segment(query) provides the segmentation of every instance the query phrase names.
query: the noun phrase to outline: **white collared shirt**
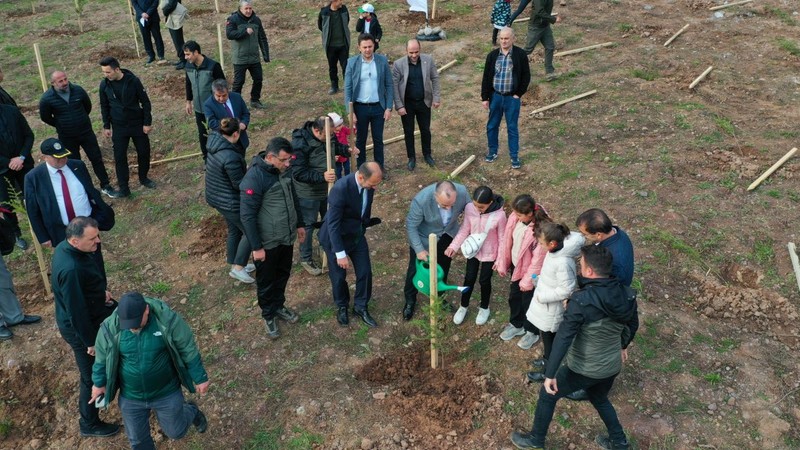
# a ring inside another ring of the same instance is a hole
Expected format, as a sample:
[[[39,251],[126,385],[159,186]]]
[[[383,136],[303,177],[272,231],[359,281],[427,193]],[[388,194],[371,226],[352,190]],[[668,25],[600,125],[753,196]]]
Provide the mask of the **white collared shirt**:
[[[62,179],[58,172],[60,170],[64,174],[70,194],[74,211],[77,216],[83,216],[90,217],[92,209],[87,193],[84,187],[69,167],[65,165],[62,169],[55,169],[47,163],[46,165],[52,186],[60,211],[62,223],[66,226],[69,222],[64,201],[64,195],[62,187]]]
[[[355,100],[360,103],[379,103],[378,88],[378,81],[377,66],[374,54],[370,62],[361,57],[361,69],[360,74],[359,92]]]

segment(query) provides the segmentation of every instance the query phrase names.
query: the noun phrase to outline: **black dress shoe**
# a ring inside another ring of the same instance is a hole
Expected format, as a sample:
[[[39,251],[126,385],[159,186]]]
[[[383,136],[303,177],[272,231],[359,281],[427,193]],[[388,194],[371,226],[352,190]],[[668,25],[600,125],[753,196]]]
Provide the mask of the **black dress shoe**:
[[[28,244],[26,240],[24,238],[20,237],[16,237],[15,244],[16,246],[22,250],[26,250],[28,248]]]
[[[532,436],[530,433],[515,432],[512,433],[511,438],[512,444],[519,449],[530,450],[539,450],[543,449],[543,446],[534,444]]]
[[[531,366],[542,369],[545,368],[547,360],[546,359],[540,358],[541,359],[536,359],[531,362]]]
[[[353,309],[354,314],[361,318],[362,321],[368,326],[372,328],[377,327],[378,323],[373,319],[366,308],[362,309]]]
[[[406,321],[410,321],[413,317],[415,305],[415,302],[406,302],[406,303],[403,310],[403,319]]]
[[[4,326],[0,326],[0,341],[7,340],[11,339],[13,337],[13,333],[12,332],[8,327]]]
[[[34,324],[39,322],[41,321],[41,317],[36,315],[24,315],[23,319],[19,322],[11,325],[11,326],[22,325]]]
[[[435,161],[432,157],[431,155],[425,155],[424,158],[426,163],[431,167],[435,167]]]
[[[349,324],[349,320],[347,307],[340,307],[338,308],[337,317],[337,322],[342,326],[348,326]]]
[[[527,374],[527,378],[529,382],[543,382],[546,378],[543,372],[528,372]]]
[[[99,421],[98,420],[98,424],[88,427],[80,426],[80,435],[83,437],[109,437],[117,434],[120,430],[120,426],[116,424],[112,424]]]
[[[585,401],[589,400],[589,397],[587,392],[583,389],[582,389],[567,395],[566,397],[571,400],[576,401]]]
[[[409,158],[407,165],[407,167],[409,171],[413,171],[415,169],[416,165],[416,159],[414,158]]]

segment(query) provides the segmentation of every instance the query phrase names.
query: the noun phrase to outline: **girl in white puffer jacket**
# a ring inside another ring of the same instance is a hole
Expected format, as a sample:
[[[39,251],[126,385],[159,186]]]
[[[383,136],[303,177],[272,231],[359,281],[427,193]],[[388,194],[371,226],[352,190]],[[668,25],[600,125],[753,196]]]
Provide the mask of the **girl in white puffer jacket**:
[[[539,329],[544,349],[543,359],[547,360],[551,351],[556,332],[563,318],[565,302],[577,286],[576,258],[580,253],[580,248],[584,245],[585,239],[579,232],[571,232],[565,224],[542,223],[538,228],[536,236],[540,246],[545,247],[547,251],[537,282],[533,298],[527,311],[526,318]]]

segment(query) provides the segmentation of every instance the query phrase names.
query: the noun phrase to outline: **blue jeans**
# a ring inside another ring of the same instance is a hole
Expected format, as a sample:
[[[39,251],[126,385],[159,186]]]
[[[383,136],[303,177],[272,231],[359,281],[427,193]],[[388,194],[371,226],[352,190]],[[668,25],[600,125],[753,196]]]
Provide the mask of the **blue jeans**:
[[[359,168],[367,159],[365,148],[367,139],[367,132],[371,129],[372,142],[374,146],[374,161],[378,162],[382,170],[384,169],[384,150],[383,135],[385,122],[384,117],[385,110],[379,104],[371,106],[362,104],[354,104],[354,111],[357,121],[356,146],[360,151],[356,161]]]
[[[298,200],[300,207],[300,213],[305,224],[306,237],[304,241],[300,244],[299,249],[301,261],[308,262],[312,261],[313,249],[313,236],[314,228],[312,224],[324,219],[327,209],[327,200],[315,200],[300,198]]]
[[[511,95],[505,96],[494,92],[491,99],[489,109],[489,118],[487,123],[488,151],[489,155],[496,155],[498,152],[498,143],[499,127],[503,116],[505,116],[508,133],[508,141],[510,156],[512,160],[518,160],[519,142],[518,122],[521,102],[519,98],[515,98]]]
[[[534,418],[533,428],[531,435],[535,446],[544,447],[545,440],[548,428],[553,416],[556,403],[561,398],[580,389],[585,389],[591,403],[597,411],[606,426],[611,440],[616,444],[626,440],[625,435],[614,408],[608,398],[608,394],[617,375],[602,379],[595,379],[584,376],[572,371],[565,365],[560,367],[556,375],[558,391],[555,395],[548,394],[543,386],[541,387]]]
[[[155,445],[151,435],[149,419],[151,410],[155,410],[159,424],[166,435],[171,439],[179,439],[184,437],[198,412],[198,407],[185,402],[182,392],[179,388],[174,393],[153,401],[141,401],[127,399],[120,394],[119,399],[119,406],[123,419],[127,436],[133,450],[155,450]]]
[[[337,180],[349,174],[350,174],[350,160],[343,162],[336,162],[335,167],[335,171]]]

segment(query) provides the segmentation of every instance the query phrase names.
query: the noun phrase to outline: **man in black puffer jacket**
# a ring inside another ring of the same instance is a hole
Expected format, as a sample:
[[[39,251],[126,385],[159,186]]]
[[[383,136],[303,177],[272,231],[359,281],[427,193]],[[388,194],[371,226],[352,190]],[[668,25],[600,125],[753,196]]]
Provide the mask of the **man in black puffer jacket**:
[[[82,147],[90,161],[94,172],[97,177],[101,187],[101,192],[114,199],[120,195],[111,186],[108,173],[105,167],[97,139],[92,127],[90,115],[92,108],[92,102],[85,90],[80,86],[69,82],[67,75],[64,71],[54,71],[51,76],[51,88],[46,91],[41,98],[39,104],[40,117],[42,121],[56,128],[59,140],[70,152],[69,158],[81,160],[78,148]]]

